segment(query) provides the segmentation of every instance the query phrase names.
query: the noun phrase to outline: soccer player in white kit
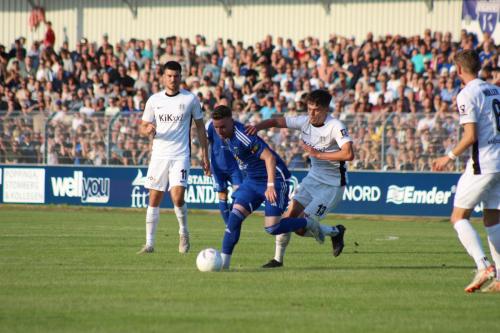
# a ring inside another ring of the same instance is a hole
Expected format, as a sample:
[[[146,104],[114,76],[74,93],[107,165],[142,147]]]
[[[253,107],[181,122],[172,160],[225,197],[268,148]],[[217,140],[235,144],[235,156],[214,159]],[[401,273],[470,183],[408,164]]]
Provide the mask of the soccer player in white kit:
[[[260,130],[274,127],[296,129],[301,131],[302,148],[309,154],[311,161],[311,168],[306,176],[302,181],[292,199],[291,205],[283,217],[299,217],[304,216],[308,219],[312,219],[319,223],[342,199],[347,181],[347,174],[346,161],[351,161],[354,157],[352,142],[345,125],[339,120],[329,115],[329,105],[332,97],[326,90],[315,90],[308,95],[307,102],[308,114],[294,117],[274,118],[262,122],[254,126],[247,126],[247,133],[253,134]],[[334,257],[340,255],[344,246],[344,235],[345,229],[344,225],[330,226],[320,224],[322,235],[331,237]],[[282,267],[284,254],[290,239],[290,233],[276,235],[276,241],[275,257],[262,267],[266,268]],[[301,230],[296,234],[303,236],[313,236],[308,232]]]
[[[488,280],[493,280],[490,284],[482,288],[483,292],[500,292],[500,171],[500,88],[478,79],[478,73],[481,67],[480,60],[477,53],[473,50],[464,50],[456,54],[455,61],[458,75],[465,85],[457,97],[457,102],[461,125],[464,131],[462,139],[457,144],[448,154],[434,161],[433,166],[436,171],[444,170],[447,164],[455,159],[472,145],[472,155],[463,174],[458,181],[454,202],[454,206],[451,216],[451,221],[463,246],[476,263],[477,271],[471,283],[465,287],[465,291],[470,293],[480,289]],[[486,229],[491,255],[496,267],[490,263],[484,253],[479,236],[469,221],[472,210],[479,202],[483,202],[483,221]]]
[[[159,221],[159,209],[165,190],[169,190],[179,225],[179,253],[188,253],[190,246],[187,219],[187,209],[184,199],[184,195],[190,168],[190,135],[191,121],[194,120],[197,130],[197,135],[202,148],[202,166],[206,175],[210,174],[207,139],[200,102],[196,96],[190,92],[179,88],[181,79],[181,67],[179,63],[174,61],[169,61],[163,67],[162,81],[166,89],[151,96],[147,101],[140,126],[140,135],[153,137],[152,154],[144,186],[150,190],[149,203],[146,214],[146,244],[137,254],[150,253],[154,251],[155,232]]]

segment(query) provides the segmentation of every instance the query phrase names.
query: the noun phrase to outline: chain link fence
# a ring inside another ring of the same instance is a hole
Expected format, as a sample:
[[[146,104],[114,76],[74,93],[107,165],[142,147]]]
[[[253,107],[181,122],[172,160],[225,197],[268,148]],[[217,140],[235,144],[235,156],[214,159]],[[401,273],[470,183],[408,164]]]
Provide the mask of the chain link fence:
[[[63,110],[50,114],[42,112],[34,114],[12,113],[0,112],[1,121],[0,162],[8,164],[22,163],[55,165],[60,164],[77,165],[147,165],[150,158],[151,144],[150,139],[139,136],[139,128],[142,113],[118,113],[113,116],[94,114],[90,115]],[[458,123],[458,115],[454,113],[396,113],[378,112],[366,113],[334,112],[334,116],[345,122],[354,141],[355,153],[355,160],[348,164],[351,170],[431,171],[432,160],[447,153],[457,142],[460,136],[460,127]],[[309,160],[300,147],[299,132],[287,129],[269,129],[258,134],[287,162],[290,169],[300,169],[309,167]],[[192,166],[200,166],[201,152],[196,135],[192,135]],[[469,156],[464,153],[448,171],[462,171]],[[192,132],[197,133],[193,127]]]

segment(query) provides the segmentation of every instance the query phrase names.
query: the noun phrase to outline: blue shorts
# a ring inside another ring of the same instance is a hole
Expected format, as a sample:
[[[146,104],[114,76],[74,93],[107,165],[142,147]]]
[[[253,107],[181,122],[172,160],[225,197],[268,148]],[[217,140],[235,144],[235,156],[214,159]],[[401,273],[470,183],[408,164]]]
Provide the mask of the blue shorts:
[[[212,170],[213,185],[217,193],[218,192],[225,192],[231,182],[231,185],[240,185],[243,181],[243,176],[241,171],[237,167],[233,170],[228,171]]]
[[[234,204],[239,204],[248,209],[250,213],[258,209],[263,202],[265,202],[265,216],[281,216],[286,210],[289,200],[289,186],[287,181],[277,180],[275,183],[275,187],[277,198],[275,203],[268,202],[265,196],[265,192],[267,189],[267,181],[265,182],[260,181],[258,182],[252,179],[245,178],[243,182],[232,196],[234,200]]]

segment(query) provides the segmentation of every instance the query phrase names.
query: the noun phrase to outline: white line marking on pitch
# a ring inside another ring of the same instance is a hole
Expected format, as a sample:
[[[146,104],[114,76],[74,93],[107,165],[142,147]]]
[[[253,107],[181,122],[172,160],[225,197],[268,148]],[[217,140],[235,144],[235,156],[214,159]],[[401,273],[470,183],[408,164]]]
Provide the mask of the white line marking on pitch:
[[[396,236],[387,236],[384,238],[379,238],[375,240],[378,241],[392,241],[397,240],[400,238]]]

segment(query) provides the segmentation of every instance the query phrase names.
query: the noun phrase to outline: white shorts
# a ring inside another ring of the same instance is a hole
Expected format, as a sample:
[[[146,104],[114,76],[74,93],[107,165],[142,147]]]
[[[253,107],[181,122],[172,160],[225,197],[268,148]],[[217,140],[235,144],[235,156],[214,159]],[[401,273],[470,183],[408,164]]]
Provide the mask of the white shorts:
[[[169,192],[173,186],[180,186],[187,187],[187,183],[190,167],[190,159],[152,159],[149,165],[144,186],[146,188],[165,192],[166,188]]]
[[[302,181],[293,196],[292,199],[300,203],[305,208],[304,213],[311,218],[318,221],[325,217],[330,210],[336,207],[341,200],[346,186],[334,186],[325,184],[312,179],[307,175]]]
[[[482,202],[485,209],[500,209],[500,173],[474,175],[473,173],[467,171],[459,179],[454,200],[454,206],[459,208],[472,209],[478,204]]]

